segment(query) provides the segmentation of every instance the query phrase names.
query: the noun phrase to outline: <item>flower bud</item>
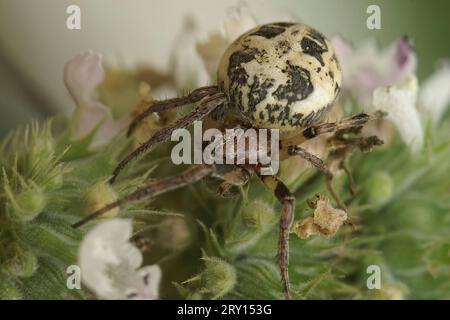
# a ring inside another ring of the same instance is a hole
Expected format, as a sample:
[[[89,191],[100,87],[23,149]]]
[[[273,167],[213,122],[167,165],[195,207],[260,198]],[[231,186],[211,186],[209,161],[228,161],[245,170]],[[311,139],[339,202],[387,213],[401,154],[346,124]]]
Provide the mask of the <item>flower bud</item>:
[[[237,277],[235,268],[231,265],[223,260],[215,257],[209,257],[205,256],[201,259],[205,260],[206,268],[202,274],[202,281],[203,287],[202,291],[212,294],[212,298],[215,299],[220,298],[233,289],[236,283],[236,279]]]
[[[53,139],[50,132],[51,127],[48,123],[39,133],[37,126],[31,129],[35,131],[32,135],[32,142],[29,147],[28,154],[28,171],[36,170],[36,168],[50,166],[55,154],[55,148]],[[35,165],[38,163],[39,165]]]
[[[46,203],[46,197],[44,193],[40,187],[34,184],[30,187],[28,187],[19,193],[12,202],[13,204],[13,208],[12,212],[22,221],[31,221],[36,217],[44,210]]]
[[[395,213],[389,223],[395,226],[401,226],[406,229],[410,229],[427,233],[431,233],[439,226],[440,220],[433,210],[430,206],[426,204],[408,203],[399,203],[394,207]]]
[[[148,139],[148,137],[152,136],[162,128],[167,126],[170,123],[176,118],[177,112],[175,109],[171,109],[156,113],[152,113],[142,120],[134,129],[132,134],[133,138],[133,144],[136,149],[138,147]],[[154,101],[151,88],[146,82],[142,82],[139,87],[139,99],[135,107],[133,112],[133,116],[140,114],[146,110]]]
[[[43,182],[43,187],[47,190],[57,190],[62,187],[63,183],[63,174],[62,170],[58,167],[57,166],[46,179],[44,183]]]
[[[267,203],[260,201],[256,200],[247,205],[244,210],[244,218],[247,225],[255,227],[259,229],[267,227],[273,225],[275,222],[275,215],[272,207],[270,207]]]
[[[6,276],[5,276],[0,273],[0,300],[22,300],[23,298],[22,294],[21,293],[15,285],[8,280]]]
[[[86,214],[92,213],[102,208],[106,205],[116,201],[117,199],[117,195],[109,184],[104,182],[98,182],[88,189],[85,198],[85,210]],[[118,215],[119,211],[119,206],[105,213],[102,217],[114,217]]]
[[[190,236],[190,231],[188,227],[184,218],[180,217],[171,217],[164,220],[158,230],[158,243],[162,246],[169,249],[179,249],[188,243],[188,240]]]
[[[38,267],[38,263],[36,255],[29,249],[25,249],[14,243],[10,245],[6,248],[6,253],[7,257],[5,263],[4,261],[3,266],[7,271],[16,276],[23,277],[27,277],[32,276]]]
[[[403,300],[405,295],[408,291],[405,285],[404,285],[400,283],[387,283],[389,284],[385,284],[378,290],[373,290],[372,294],[370,295],[372,299],[379,300]]]
[[[364,191],[367,197],[367,201],[372,205],[379,206],[383,205],[388,202],[393,194],[394,190],[394,182],[392,178],[386,173],[382,171],[377,171],[367,180],[364,187]]]
[[[29,176],[36,176],[42,174],[50,166],[51,166],[54,159],[55,149],[55,145],[51,130],[52,128],[51,121],[47,121],[43,125],[39,125],[37,121],[33,121],[31,125],[27,126],[21,138],[23,141],[24,153],[21,155],[24,166]],[[20,148],[20,145],[16,146]]]
[[[64,69],[64,80],[67,88],[74,99],[79,103],[95,99],[97,86],[104,80],[105,74],[102,63],[102,59],[101,55],[90,52],[75,55],[75,57],[67,63]]]

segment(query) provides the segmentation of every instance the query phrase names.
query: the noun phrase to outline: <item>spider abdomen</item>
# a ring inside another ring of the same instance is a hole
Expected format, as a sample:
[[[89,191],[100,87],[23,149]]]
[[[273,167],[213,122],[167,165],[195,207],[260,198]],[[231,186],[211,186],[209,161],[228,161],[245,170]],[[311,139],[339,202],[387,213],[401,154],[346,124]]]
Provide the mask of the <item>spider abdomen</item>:
[[[254,28],[241,36],[231,44],[222,57],[218,72],[218,83],[220,88],[227,96],[231,106],[235,107],[250,122],[256,126],[270,128],[277,128],[283,131],[289,131],[307,127],[322,119],[332,106],[340,90],[342,78],[340,67],[330,42],[319,32],[304,24],[290,23],[271,23]]]

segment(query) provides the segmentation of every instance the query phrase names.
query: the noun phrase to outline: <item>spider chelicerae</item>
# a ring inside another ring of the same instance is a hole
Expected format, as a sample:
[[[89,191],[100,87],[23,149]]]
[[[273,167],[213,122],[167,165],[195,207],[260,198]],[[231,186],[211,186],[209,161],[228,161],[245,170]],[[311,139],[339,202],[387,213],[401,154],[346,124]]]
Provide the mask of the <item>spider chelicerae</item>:
[[[360,114],[332,123],[323,122],[325,115],[329,112],[340,92],[342,77],[340,66],[330,42],[319,32],[305,24],[280,22],[259,26],[243,34],[230,45],[221,58],[218,70],[217,85],[199,88],[184,96],[152,103],[145,111],[135,117],[129,128],[128,134],[132,133],[136,126],[150,114],[197,103],[192,111],[156,133],[122,160],[113,173],[110,183],[114,183],[119,173],[132,161],[158,143],[169,139],[174,130],[186,127],[195,121],[207,117],[219,123],[221,130],[236,127],[278,129],[281,137],[278,148],[280,160],[295,156],[303,158],[325,174],[330,191],[340,206],[344,206],[331,185],[332,173],[323,161],[300,146],[304,142],[325,134],[331,135],[328,139],[334,147],[334,155],[345,157],[354,148],[366,150],[382,143],[376,136],[368,137],[346,138],[347,134],[358,134],[366,123],[379,115]],[[275,175],[260,175],[261,164],[211,165],[202,164],[192,165],[179,175],[151,181],[134,192],[100,209],[74,225],[78,227],[118,206],[147,197],[150,197],[194,183],[208,176],[213,176],[224,180],[218,192],[227,197],[231,186],[241,186],[247,183],[252,174],[256,174],[282,205],[279,230],[278,261],[283,289],[286,299],[291,299],[288,269],[289,247],[289,236],[294,217],[295,199],[286,185]]]

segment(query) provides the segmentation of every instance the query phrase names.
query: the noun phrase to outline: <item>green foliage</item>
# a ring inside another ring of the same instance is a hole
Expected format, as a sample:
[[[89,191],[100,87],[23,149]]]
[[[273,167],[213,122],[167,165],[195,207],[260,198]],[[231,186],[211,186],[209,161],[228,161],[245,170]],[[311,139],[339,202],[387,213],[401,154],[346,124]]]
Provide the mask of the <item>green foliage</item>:
[[[336,185],[349,209],[350,218],[356,225],[356,230],[344,226],[333,238],[314,237],[303,241],[292,234],[290,242],[290,273],[293,296],[298,299],[335,299],[450,298],[450,246],[449,237],[450,227],[448,191],[450,187],[450,140],[445,134],[450,128],[448,120],[433,132],[429,131],[426,148],[420,155],[413,155],[399,140],[366,154],[356,153],[347,161],[356,183],[357,196],[352,198],[348,189],[348,178],[344,175],[337,176]],[[118,160],[131,146],[128,140],[117,138],[105,147],[94,150],[88,148],[93,134],[78,141],[71,141],[65,129],[53,138],[50,121],[39,127],[36,123],[9,136],[1,145],[0,252],[0,293],[2,299],[39,299],[87,298],[87,292],[67,289],[65,269],[72,264],[76,264],[78,246],[85,232],[95,225],[95,221],[80,229],[69,227],[86,213],[87,190],[108,178]],[[158,263],[163,268],[162,298],[215,299],[283,299],[277,263],[278,223],[280,205],[256,178],[240,190],[240,195],[233,199],[220,198],[215,192],[218,182],[208,179],[195,185],[142,202],[121,207],[119,216],[135,218],[136,236],[151,240],[151,248],[145,252],[145,264]],[[168,147],[160,146],[126,170],[113,189],[118,197],[134,190],[150,176],[156,178],[175,174],[181,170],[167,161]],[[297,199],[296,220],[312,215],[305,201],[318,192],[328,195],[324,177],[310,168],[309,174],[301,176],[302,182],[293,181],[290,186]],[[367,267],[373,264],[380,265],[382,272],[382,290],[367,290]]]
[[[421,154],[413,155],[403,143],[397,140],[370,153],[355,153],[347,163],[356,181],[357,195],[354,199],[349,194],[347,176],[338,176],[336,182],[349,208],[350,219],[357,225],[355,231],[348,227],[341,229],[335,237],[328,239],[314,237],[305,241],[291,235],[290,246],[290,277],[295,299],[438,299],[449,298],[450,279],[449,272],[450,247],[449,243],[450,221],[450,203],[448,199],[450,187],[450,139],[439,132],[450,129],[448,121],[439,130],[429,135],[427,146]],[[282,299],[276,256],[278,236],[277,220],[280,205],[255,179],[250,185],[242,190],[239,202],[209,196],[204,199],[209,208],[214,208],[212,221],[206,226],[202,224],[204,239],[198,246],[205,249],[207,255],[222,259],[235,268],[237,280],[233,290],[228,290],[223,298],[238,299]],[[324,178],[318,173],[313,173],[308,179],[293,189],[297,199],[296,219],[312,214],[304,201],[318,192],[327,194]],[[366,288],[367,267],[374,264],[381,267],[382,285],[381,290],[370,290]],[[190,283],[178,291],[184,297],[209,298],[201,284],[195,286]],[[184,209],[185,214],[197,217],[199,213],[191,213],[188,207]],[[196,192],[204,195],[203,186],[198,186]],[[203,272],[209,269],[207,264],[200,264]]]
[[[72,292],[66,288],[65,271],[68,265],[76,263],[76,252],[77,244],[82,236],[81,231],[73,230],[69,226],[77,217],[64,214],[64,210],[58,210],[60,214],[55,215],[55,208],[58,203],[70,204],[69,199],[63,196],[68,193],[69,169],[61,160],[64,154],[56,151],[56,143],[51,134],[51,122],[47,122],[40,128],[36,122],[10,135],[2,144],[0,159],[2,174],[0,186],[1,190],[0,207],[0,244],[1,248],[0,261],[0,273],[3,280],[2,285],[6,287],[4,292],[5,298],[44,298],[48,297],[65,298],[80,297],[80,293]],[[43,286],[47,286],[53,291],[44,293]],[[46,279],[42,283],[40,279]]]
[[[98,187],[109,177],[121,152],[128,146],[127,142],[117,139],[107,146],[92,151],[89,147],[97,129],[80,140],[71,140],[70,129],[53,130],[52,120],[40,125],[36,122],[12,133],[1,143],[0,150],[0,283],[1,299],[77,299],[87,297],[87,292],[78,290],[69,290],[66,285],[67,278],[66,267],[77,263],[78,246],[84,235],[96,222],[79,229],[75,229],[70,226],[92,210],[92,200],[107,201],[112,195],[96,194],[107,189]],[[119,181],[113,192],[120,196],[131,192],[143,183],[155,165],[153,161],[147,161],[144,166],[136,166],[125,172],[129,174],[124,181]],[[122,210],[120,214],[127,217],[135,216],[147,227],[159,221],[158,217],[171,214],[142,209],[149,203],[145,201],[139,204],[132,204]],[[61,128],[71,128],[65,122]]]

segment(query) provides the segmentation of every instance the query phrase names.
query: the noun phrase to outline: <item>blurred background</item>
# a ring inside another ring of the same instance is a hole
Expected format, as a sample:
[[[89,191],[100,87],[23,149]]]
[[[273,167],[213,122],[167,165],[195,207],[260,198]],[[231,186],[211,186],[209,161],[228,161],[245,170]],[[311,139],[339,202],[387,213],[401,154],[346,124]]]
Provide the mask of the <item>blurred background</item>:
[[[28,122],[32,118],[43,118],[56,113],[70,113],[74,106],[63,83],[62,78],[64,64],[77,53],[90,49],[103,54],[108,63],[131,68],[138,64],[148,65],[163,71],[169,67],[169,57],[176,38],[182,30],[186,15],[194,17],[200,30],[200,36],[205,37],[211,32],[220,28],[229,8],[243,2],[220,0],[166,0],[162,1],[146,0],[125,1],[121,0],[34,0],[0,0],[0,138],[19,124]],[[450,24],[447,17],[450,12],[450,0],[427,1],[423,0],[370,1],[362,0],[284,0],[279,1],[247,0],[244,4],[260,23],[291,18],[310,24],[329,36],[339,34],[356,44],[370,37],[375,38],[383,47],[401,35],[407,35],[416,43],[419,62],[418,71],[419,79],[429,75],[434,68],[436,61],[450,55]],[[73,3],[81,7],[81,30],[67,30],[66,25],[66,8]],[[381,30],[368,30],[366,26],[367,8],[372,3],[381,7]]]

